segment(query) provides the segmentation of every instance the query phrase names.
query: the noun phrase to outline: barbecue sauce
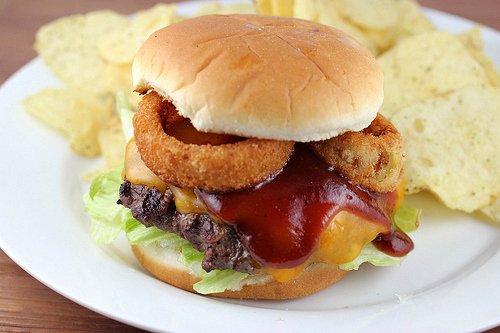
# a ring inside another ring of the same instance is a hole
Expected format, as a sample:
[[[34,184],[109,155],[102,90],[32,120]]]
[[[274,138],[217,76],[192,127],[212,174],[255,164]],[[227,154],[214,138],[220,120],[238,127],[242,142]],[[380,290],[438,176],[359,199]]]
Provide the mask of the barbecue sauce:
[[[376,239],[374,239],[372,243],[381,251],[391,256],[398,257],[404,256],[412,250],[414,246],[412,241],[408,235],[403,232],[399,230],[392,230],[391,232],[378,235]]]
[[[322,235],[332,219],[341,211],[346,211],[380,226],[384,237],[378,236],[375,245],[381,250],[393,256],[403,256],[414,248],[410,238],[401,232],[393,230],[390,216],[395,208],[397,197],[396,191],[387,194],[373,193],[350,183],[347,179],[341,176],[319,158],[303,144],[297,144],[289,162],[275,178],[248,190],[220,193],[212,193],[196,190],[197,195],[205,204],[210,212],[225,222],[234,226],[246,247],[262,266],[281,269],[295,267],[305,262],[317,248]]]

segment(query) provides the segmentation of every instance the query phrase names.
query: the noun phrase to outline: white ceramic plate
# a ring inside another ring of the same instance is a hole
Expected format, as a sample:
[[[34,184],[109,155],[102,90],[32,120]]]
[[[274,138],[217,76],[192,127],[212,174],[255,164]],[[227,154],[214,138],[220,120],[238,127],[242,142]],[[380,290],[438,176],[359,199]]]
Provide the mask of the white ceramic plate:
[[[83,212],[81,196],[86,189],[78,179],[81,173],[92,168],[94,163],[71,154],[64,139],[27,115],[20,106],[20,99],[44,87],[58,84],[40,60],[35,59],[10,78],[0,90],[1,121],[0,144],[3,160],[0,167],[2,177],[0,239],[0,246],[11,258],[33,276],[51,288],[80,304],[107,316],[138,327],[156,331],[182,331],[225,332],[276,331],[403,332],[455,332],[480,330],[500,324],[500,228],[490,225],[480,216],[462,214],[445,209],[430,196],[423,195],[410,198],[410,204],[424,208],[420,229],[411,235],[417,247],[401,267],[377,268],[366,265],[332,287],[318,294],[303,299],[283,302],[263,301],[231,301],[198,296],[170,287],[149,276],[137,263],[123,238],[109,246],[97,246],[89,237],[89,221]],[[457,32],[472,26],[472,22],[430,10],[428,14],[440,28]],[[500,33],[486,28],[484,34],[487,52],[500,66]]]

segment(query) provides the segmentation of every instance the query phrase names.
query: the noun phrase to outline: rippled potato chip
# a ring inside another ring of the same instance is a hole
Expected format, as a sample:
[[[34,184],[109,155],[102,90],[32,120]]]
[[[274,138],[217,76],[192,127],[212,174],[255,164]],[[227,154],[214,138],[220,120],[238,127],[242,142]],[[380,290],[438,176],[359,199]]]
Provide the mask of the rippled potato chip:
[[[444,31],[437,31],[422,34],[404,39],[377,59],[384,73],[384,102],[381,111],[384,115],[391,117],[402,107],[439,95],[445,94],[467,85],[489,83],[488,79],[482,67],[470,54],[460,41],[458,37]]]
[[[295,0],[286,2],[286,6],[293,4],[293,17],[310,20],[335,27],[349,34],[369,49],[375,55],[385,51],[391,47],[398,41],[406,37],[435,30],[434,26],[425,16],[417,2],[413,0]],[[256,6],[259,13],[274,15],[280,15],[277,10],[273,10],[273,2],[269,1],[257,1]]]
[[[124,155],[126,143],[121,124],[120,120],[117,115],[113,115],[107,122],[105,127],[101,130],[98,136],[99,145],[106,164],[110,169],[115,167],[123,163],[124,159]]]
[[[340,5],[341,15],[346,19],[355,24],[368,30],[384,30],[394,28],[398,25],[400,18],[400,14],[397,7],[397,0],[340,0]]]
[[[436,28],[432,23],[426,16],[419,5],[417,1],[413,0],[395,0],[400,20],[396,28],[396,41],[406,37],[416,35],[423,33],[430,32],[436,30]]]
[[[105,164],[96,169],[86,173],[82,177],[83,180],[90,182],[97,176],[103,173],[110,171],[120,164],[123,164],[126,144],[120,120],[115,114],[106,122],[106,124],[98,134],[98,141]]]
[[[292,17],[294,14],[294,0],[255,0],[255,6],[259,14],[278,16],[285,16]]]
[[[67,90],[65,89],[48,88],[40,91],[33,95],[26,97],[22,102],[24,109],[32,115],[44,123],[66,135],[69,135],[69,127],[72,122],[73,112],[73,98],[67,94]]]
[[[496,86],[500,86],[500,74],[492,60],[484,53],[484,46],[480,28],[479,27],[475,27],[460,34],[459,37],[462,42],[470,53],[482,67],[486,74],[489,80],[490,84]]]
[[[137,12],[134,20],[124,29],[116,31],[112,31],[99,36],[97,44],[99,55],[104,59],[109,62],[120,65],[127,65],[131,64],[136,53],[145,40],[155,31],[169,25],[174,22],[176,7],[174,5],[159,4],[149,9]]]
[[[124,31],[103,35],[98,42],[98,51],[100,56],[105,60],[114,64],[123,65],[130,64],[137,51],[140,42],[132,29],[127,29]]]
[[[397,33],[399,37],[404,37],[416,35],[426,32],[430,32],[436,30],[436,28],[423,12],[420,6],[417,1],[413,0],[402,0],[397,2],[398,9],[400,16],[400,21],[397,28],[398,32]]]
[[[109,118],[105,125],[98,134],[98,141],[104,161],[104,164],[98,168],[82,175],[82,179],[85,181],[90,182],[96,177],[104,173],[112,170],[119,165],[123,164],[125,156],[125,151],[126,143],[120,119],[115,113],[114,115]]]
[[[399,129],[403,136],[407,155],[405,163],[406,187],[407,193],[414,193],[424,189],[432,191],[450,208],[471,212],[490,205],[500,192],[500,138],[500,133],[494,124],[500,124],[500,89],[484,84],[463,87],[445,96],[432,98],[400,109],[392,118],[394,125]]]
[[[70,147],[76,152],[84,156],[98,156],[101,151],[97,136],[112,114],[112,99],[108,98],[101,98],[85,92],[68,89],[47,88],[23,100],[23,106],[28,112],[48,125],[58,130],[68,137],[70,142]]]
[[[328,25],[343,31],[353,37],[360,43],[369,49],[371,52],[376,54],[378,51],[374,44],[366,36],[360,29],[348,23],[341,17],[336,2],[329,0],[295,0],[294,5],[294,17],[313,21]]]
[[[482,212],[489,217],[494,221],[498,223],[500,223],[500,193],[497,193],[497,196],[495,200],[489,205],[481,209]]]
[[[132,80],[132,64],[125,64],[121,65],[115,64],[106,64],[104,71],[104,79],[109,91],[113,92],[113,96],[117,91],[126,91],[132,93],[133,89]]]
[[[146,38],[153,32],[172,23],[174,19],[176,10],[176,4],[158,4],[150,8],[137,12],[133,21],[133,27],[138,30],[144,32],[149,32]]]
[[[199,16],[213,14],[232,14],[236,13],[241,14],[255,14],[255,9],[253,4],[249,3],[242,3],[228,4],[220,3],[216,1],[205,2],[201,3],[199,8],[197,10],[195,16]]]
[[[73,15],[56,20],[42,27],[37,33],[34,47],[45,63],[61,81],[70,87],[91,92],[95,94],[103,95],[111,92],[105,75],[107,62],[98,55],[97,46],[99,37],[105,34],[121,31],[129,27],[130,22],[127,17],[111,11],[105,10],[82,15]]]
[[[366,29],[362,30],[366,37],[375,45],[379,52],[383,52],[395,45],[398,41],[407,37],[437,30],[425,15],[416,1],[412,0],[392,0],[393,4],[391,7],[397,12],[398,20],[397,24],[390,28],[386,29]]]

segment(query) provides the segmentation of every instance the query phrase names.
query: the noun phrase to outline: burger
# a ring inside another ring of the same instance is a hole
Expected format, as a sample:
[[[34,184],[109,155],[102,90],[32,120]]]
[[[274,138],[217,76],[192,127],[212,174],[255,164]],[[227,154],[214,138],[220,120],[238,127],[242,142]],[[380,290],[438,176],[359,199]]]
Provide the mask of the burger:
[[[193,292],[231,298],[284,299],[306,296],[330,286],[364,261],[380,265],[397,264],[413,247],[412,241],[394,220],[402,201],[403,153],[401,136],[391,123],[378,113],[383,100],[383,75],[373,56],[352,38],[334,28],[299,19],[250,15],[211,15],[190,19],[171,25],[152,34],[137,53],[133,65],[134,90],[143,96],[133,120],[134,135],[126,146],[124,169],[96,178],[86,199],[87,209],[94,221],[93,235],[104,225],[108,235],[111,223],[126,231],[137,259],[151,274],[171,285]],[[112,218],[94,213],[102,198],[113,198]],[[115,184],[108,192],[107,184]]]

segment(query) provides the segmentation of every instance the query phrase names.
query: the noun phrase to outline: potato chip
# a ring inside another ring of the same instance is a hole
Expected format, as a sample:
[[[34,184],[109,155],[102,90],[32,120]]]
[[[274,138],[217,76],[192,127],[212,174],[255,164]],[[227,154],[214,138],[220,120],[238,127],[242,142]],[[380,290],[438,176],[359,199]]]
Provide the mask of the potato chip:
[[[138,30],[142,32],[150,32],[146,37],[153,32],[172,23],[174,17],[176,12],[176,4],[158,4],[150,8],[137,12],[133,22],[133,27]]]
[[[101,36],[98,40],[97,45],[100,56],[105,60],[112,63],[120,65],[127,65],[131,64],[136,53],[145,40],[154,32],[174,22],[176,7],[174,5],[159,4],[149,9],[137,12],[134,21],[126,28],[119,31],[112,31]]]
[[[267,15],[273,15],[272,7],[271,5],[271,1],[269,0],[256,0],[255,3],[255,7],[256,11],[258,14]]]
[[[126,143],[121,124],[119,117],[115,115],[109,119],[104,127],[100,132],[98,136],[99,145],[106,164],[110,169],[115,167],[123,163],[124,159],[124,155]]]
[[[82,155],[91,157],[100,155],[101,151],[98,139],[99,134],[102,128],[104,128],[113,113],[113,98],[102,99],[92,95],[77,93],[72,96],[74,96],[74,113],[70,126],[69,139],[71,148],[78,153]]]
[[[421,33],[436,30],[421,10],[417,2],[413,0],[295,0],[294,7],[294,16],[330,25],[346,32],[368,48],[376,55],[390,48],[400,39]]]
[[[500,223],[500,194],[497,194],[497,196],[495,200],[489,205],[481,209],[482,212],[489,217],[494,221],[498,223]]]
[[[132,81],[132,68],[131,64],[127,64],[121,65],[108,63],[105,67],[105,81],[109,91],[110,91],[114,94],[119,91],[123,91],[132,92],[133,88]]]
[[[97,51],[98,38],[102,35],[124,30],[131,24],[127,17],[111,11],[104,10],[82,15],[69,16],[54,21],[42,27],[37,33],[34,47],[49,68],[54,72],[56,76],[68,86],[98,94],[105,94],[110,91],[105,79],[106,63],[99,55]]]
[[[395,28],[398,24],[400,19],[396,3],[399,1],[391,0],[342,0],[340,3],[340,11],[343,18],[356,25],[368,30],[383,30]]]
[[[267,15],[281,16],[285,16],[292,17],[294,14],[294,0],[255,0],[255,6],[257,10],[257,13]]]
[[[381,111],[386,116],[390,117],[402,107],[431,97],[448,93],[466,85],[487,83],[488,79],[479,63],[474,59],[456,36],[442,31],[436,31],[415,36],[404,39],[377,59],[384,73],[384,102]]]
[[[211,1],[209,2],[203,2],[198,9],[195,16],[199,16],[213,14],[232,14],[236,13],[241,14],[255,14],[255,9],[252,3],[242,3],[228,4],[220,3],[216,1]]]
[[[48,125],[66,135],[69,135],[69,125],[72,121],[73,111],[73,98],[68,94],[66,89],[49,88],[40,91],[33,95],[26,97],[22,102],[24,109],[32,115]]]
[[[436,30],[434,26],[427,18],[422,11],[418,3],[412,0],[393,0],[393,4],[392,7],[397,11],[399,20],[395,26],[387,29],[361,29],[365,36],[375,45],[379,52],[384,52],[390,48],[400,40],[407,37]]]
[[[374,47],[376,51],[374,54],[376,56],[381,53],[382,53],[392,47],[396,42],[397,37],[396,30],[388,29],[390,30],[361,30],[366,39],[370,41]]]
[[[500,74],[492,60],[484,53],[484,49],[481,31],[479,27],[475,27],[460,34],[459,37],[462,42],[470,53],[482,67],[486,74],[491,85],[500,86]]]
[[[340,15],[339,11],[335,2],[330,0],[295,0],[294,7],[294,17],[305,19],[328,25],[343,31],[354,38],[360,43],[366,47],[375,54],[377,54],[378,50],[375,46],[364,34],[361,30],[342,19]]]
[[[99,54],[105,61],[120,65],[126,65],[131,63],[138,49],[141,44],[136,35],[131,28],[130,28],[120,32],[114,32],[110,34],[104,35],[99,38],[97,47]]]
[[[413,0],[395,0],[395,5],[399,14],[400,20],[395,30],[395,42],[407,37],[429,32],[435,31],[436,28],[423,12],[417,1]]]
[[[58,130],[64,134],[69,138],[71,148],[76,152],[84,156],[98,156],[100,153],[100,147],[98,141],[98,133],[110,117],[112,113],[112,100],[109,98],[100,98],[86,92],[64,89],[48,88],[26,98],[23,102],[24,108],[30,113],[50,126]]]
[[[391,119],[403,135],[407,157],[405,162],[406,188],[410,194],[423,189],[427,189],[436,194],[449,208],[472,212],[488,205],[500,192],[500,138],[500,133],[496,127],[500,122],[500,89],[485,84],[464,87],[446,96],[432,98],[403,108]]]
[[[82,180],[90,182],[96,177],[103,173],[108,172],[124,162],[125,148],[126,144],[124,135],[119,117],[115,114],[107,121],[105,125],[99,133],[98,138],[99,145],[105,162],[103,165],[96,169],[82,175]]]

